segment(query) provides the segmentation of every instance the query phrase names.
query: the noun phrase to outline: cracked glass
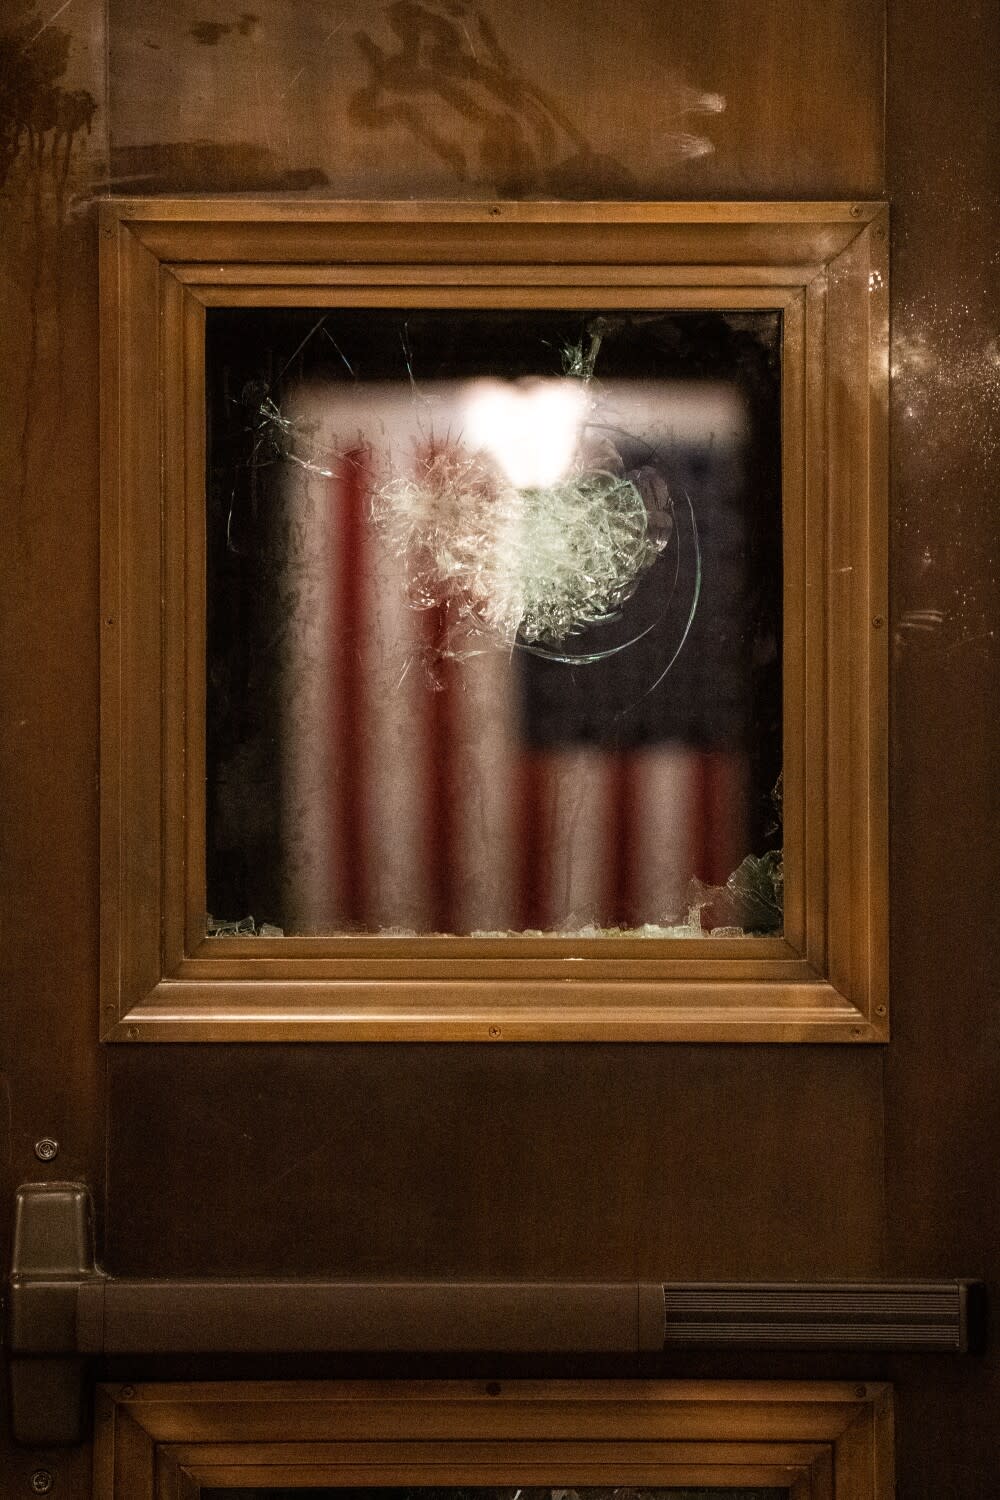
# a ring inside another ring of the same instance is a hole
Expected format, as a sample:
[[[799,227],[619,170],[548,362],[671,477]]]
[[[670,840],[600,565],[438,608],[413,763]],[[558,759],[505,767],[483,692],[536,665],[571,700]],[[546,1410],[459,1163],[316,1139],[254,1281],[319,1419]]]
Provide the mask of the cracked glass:
[[[781,740],[782,725],[781,318],[778,312],[581,311],[534,309],[208,309],[207,325],[208,457],[207,495],[206,922],[209,936],[353,935],[733,937],[782,931]]]
[[[602,1487],[506,1487],[462,1487],[338,1488],[324,1487],[303,1489],[269,1488],[207,1490],[203,1492],[207,1500],[278,1500],[291,1500],[304,1493],[324,1497],[328,1500],[785,1500],[791,1491],[782,1487],[715,1486],[711,1487],[665,1486],[634,1488]]]

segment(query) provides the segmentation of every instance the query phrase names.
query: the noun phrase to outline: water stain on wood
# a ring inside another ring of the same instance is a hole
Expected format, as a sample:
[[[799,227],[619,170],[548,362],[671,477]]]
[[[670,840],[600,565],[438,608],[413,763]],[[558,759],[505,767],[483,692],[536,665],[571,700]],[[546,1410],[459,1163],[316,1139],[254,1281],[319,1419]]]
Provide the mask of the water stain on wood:
[[[45,20],[27,0],[11,0],[0,37],[0,191],[8,187],[16,168],[21,187],[8,189],[5,235],[22,236],[29,247],[22,310],[24,328],[22,410],[17,458],[19,485],[16,514],[23,514],[30,478],[40,359],[44,347],[42,321],[54,333],[54,370],[59,382],[65,365],[65,282],[58,269],[64,249],[68,199],[74,151],[81,134],[90,134],[99,104],[87,89],[69,89],[63,86],[72,40],[69,31],[52,24],[59,11]],[[48,298],[42,295],[47,283],[52,288]]]
[[[189,35],[202,45],[216,46],[222,38],[234,34],[245,37],[252,36],[259,27],[260,17],[254,13],[242,12],[235,20],[223,22],[210,20],[203,20],[189,28]]]
[[[111,181],[129,184],[128,190],[135,192],[199,191],[204,192],[248,191],[305,191],[329,185],[329,177],[322,168],[310,165],[292,168],[282,166],[272,151],[263,146],[242,142],[219,144],[207,141],[158,142],[115,148],[111,151]]]
[[[0,34],[0,187],[5,185],[17,156],[27,147],[39,172],[47,157],[55,174],[56,186],[62,208],[74,144],[80,132],[90,132],[98,103],[87,89],[68,90],[59,83],[67,68],[71,38],[67,31],[41,21],[32,6],[12,0],[7,24]]]
[[[395,42],[382,47],[369,31],[356,30],[353,39],[367,71],[366,81],[350,98],[348,113],[354,124],[373,131],[398,126],[439,158],[462,183],[488,183],[507,196],[543,191],[563,196],[633,192],[635,178],[621,162],[597,152],[570,113],[519,69],[482,11],[458,5],[437,7],[419,0],[394,0],[381,13]],[[448,127],[435,123],[428,102],[446,105]]]

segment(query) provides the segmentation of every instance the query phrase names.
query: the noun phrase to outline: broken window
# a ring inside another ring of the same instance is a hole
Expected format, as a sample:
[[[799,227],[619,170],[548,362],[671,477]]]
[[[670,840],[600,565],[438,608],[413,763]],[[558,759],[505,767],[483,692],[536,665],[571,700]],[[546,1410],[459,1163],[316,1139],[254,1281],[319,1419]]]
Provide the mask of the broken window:
[[[309,1489],[210,1489],[203,1492],[206,1500],[280,1500],[296,1500],[305,1493],[328,1500],[785,1500],[790,1493],[788,1488],[771,1487],[670,1485],[650,1487],[479,1487],[330,1488],[317,1486]]]
[[[782,737],[781,313],[775,312],[210,308],[207,315],[207,903],[209,935],[738,936],[782,931],[781,745]]]

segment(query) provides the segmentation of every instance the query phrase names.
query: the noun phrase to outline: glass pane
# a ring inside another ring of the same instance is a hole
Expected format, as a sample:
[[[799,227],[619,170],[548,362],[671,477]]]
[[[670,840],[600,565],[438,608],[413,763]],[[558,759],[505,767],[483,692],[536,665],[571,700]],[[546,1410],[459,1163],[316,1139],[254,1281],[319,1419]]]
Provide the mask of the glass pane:
[[[780,314],[493,310],[212,310],[208,313],[207,911],[209,933],[730,936],[781,931],[781,659]]]
[[[662,1500],[725,1500],[784,1500],[791,1492],[785,1488],[734,1487],[718,1488],[662,1487],[636,1488],[588,1487],[582,1488],[510,1487],[455,1488],[444,1487],[372,1488],[348,1488],[272,1489],[206,1490],[202,1492],[206,1500],[293,1500],[305,1493],[328,1500]]]

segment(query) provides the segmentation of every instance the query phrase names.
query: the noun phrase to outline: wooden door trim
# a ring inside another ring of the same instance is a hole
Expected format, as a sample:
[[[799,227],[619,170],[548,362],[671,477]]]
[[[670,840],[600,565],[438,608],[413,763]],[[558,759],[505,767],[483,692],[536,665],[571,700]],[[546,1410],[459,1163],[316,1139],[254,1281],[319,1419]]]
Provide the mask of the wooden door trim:
[[[885,205],[864,203],[338,203],[212,199],[151,199],[102,205],[102,415],[101,1036],[107,1040],[572,1040],[883,1041],[887,1038],[886,593],[887,223]],[[378,937],[207,939],[204,934],[205,506],[204,329],[207,306],[399,305],[525,306],[585,305],[780,309],[783,322],[785,936],[742,940]]]
[[[577,1381],[573,1382],[341,1382],[108,1385],[98,1388],[94,1500],[192,1500],[209,1487],[320,1484],[620,1484],[623,1470],[634,1484],[780,1484],[801,1500],[887,1500],[893,1495],[892,1398],[888,1385],[796,1382]]]

